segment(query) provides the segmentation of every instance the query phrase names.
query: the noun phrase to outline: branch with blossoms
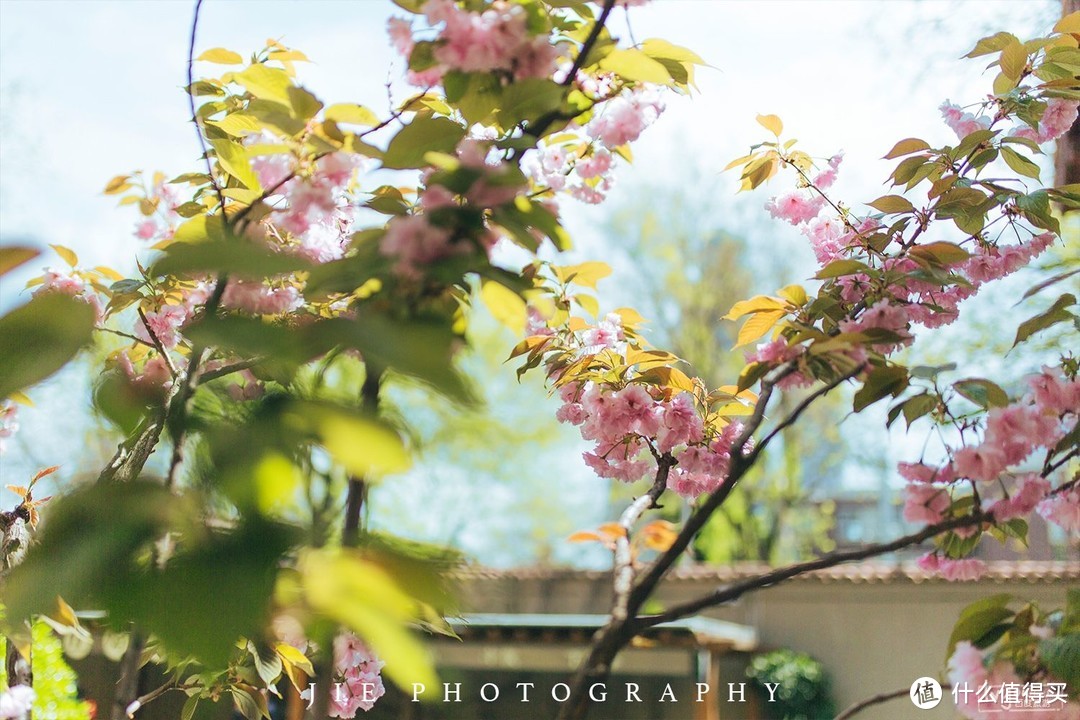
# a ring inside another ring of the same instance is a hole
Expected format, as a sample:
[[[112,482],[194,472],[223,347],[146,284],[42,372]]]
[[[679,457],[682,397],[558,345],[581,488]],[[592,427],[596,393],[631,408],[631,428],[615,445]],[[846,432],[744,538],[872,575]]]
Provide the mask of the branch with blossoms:
[[[970,555],[985,534],[1002,541],[1026,537],[1026,516],[1034,511],[1072,533],[1080,532],[1080,501],[1072,481],[1053,487],[1054,473],[1076,457],[1080,386],[1075,362],[1068,358],[1029,380],[1030,393],[1012,401],[1003,389],[985,378],[966,378],[943,387],[941,377],[949,368],[906,368],[894,355],[914,342],[914,323],[932,329],[956,321],[960,303],[988,284],[1027,265],[1054,243],[1060,228],[1049,201],[1068,209],[1080,209],[1077,188],[1013,189],[1019,178],[985,178],[999,160],[1014,173],[1038,180],[1038,167],[1020,151],[1036,152],[1075,122],[1080,79],[1057,76],[1059,62],[1070,62],[1077,43],[1066,18],[1053,36],[1022,44],[1006,33],[981,42],[972,54],[998,54],[995,94],[985,105],[993,116],[960,113],[952,104],[941,107],[947,123],[958,135],[957,145],[936,148],[916,137],[901,141],[885,157],[903,158],[890,179],[905,190],[867,203],[877,213],[861,217],[829,194],[843,156],[835,155],[818,171],[811,156],[782,140],[783,125],[777,116],[759,116],[758,121],[775,136],[728,166],[742,168],[743,189],[753,189],[786,167],[795,170],[798,189],[770,201],[767,210],[801,229],[817,253],[823,285],[815,298],[798,285],[736,304],[727,319],[741,320],[738,347],[772,336],[752,353],[737,383],[712,393],[680,371],[678,358],[646,347],[635,329],[639,319],[622,310],[591,323],[574,313],[601,317],[594,299],[579,288],[595,286],[595,264],[552,269],[539,284],[531,333],[511,354],[525,359],[521,372],[540,366],[564,403],[557,418],[579,426],[583,438],[597,444],[583,459],[601,477],[633,482],[664,470],[670,490],[699,502],[687,521],[625,595],[626,579],[637,574],[625,551],[632,527],[613,545],[616,598],[608,623],[598,632],[559,715],[561,720],[585,717],[588,685],[605,680],[615,656],[638,632],[656,622],[675,619],[815,569],[874,556],[934,540],[936,548],[918,560],[922,569],[953,579],[978,577],[986,567]],[[889,426],[902,415],[908,425],[929,415],[939,433],[951,428],[957,437],[943,444],[944,463],[901,463],[900,473],[906,480],[904,518],[926,528],[894,541],[775,570],[646,619],[636,615],[709,518],[770,443],[820,396],[849,379],[856,379],[855,413],[892,396]],[[774,392],[813,388],[789,416],[778,421],[754,444]],[[1063,310],[1071,296],[1064,296],[1051,310],[1022,324],[1016,342],[1075,316]],[[1024,471],[1025,462],[1040,448],[1048,453],[1041,470]],[[633,519],[658,500],[652,491],[631,505]],[[1029,240],[1005,245],[998,224]],[[962,239],[925,241],[930,233],[947,238],[954,224]],[[908,197],[915,188],[927,190],[920,208]],[[760,381],[760,397],[742,395]],[[1010,121],[1020,123],[1007,132],[995,128]]]
[[[134,232],[143,245],[133,278],[105,268],[81,269],[73,251],[55,247],[71,269],[47,271],[23,311],[31,319],[66,317],[79,322],[53,367],[28,372],[0,390],[6,396],[46,377],[88,343],[93,328],[115,343],[95,388],[95,407],[126,436],[96,481],[59,500],[39,544],[3,595],[12,618],[52,612],[56,594],[108,612],[109,623],[135,630],[114,717],[130,715],[174,687],[188,694],[185,716],[226,697],[246,717],[266,715],[266,691],[288,681],[297,699],[312,677],[326,690],[312,700],[320,716],[353,717],[383,694],[382,675],[406,687],[435,678],[411,627],[437,628],[450,603],[441,581],[445,554],[380,537],[358,522],[365,488],[408,467],[412,451],[401,423],[379,413],[380,385],[411,377],[456,402],[469,402],[470,390],[453,366],[464,341],[463,312],[477,297],[500,312],[523,312],[533,277],[501,266],[493,251],[498,242],[515,243],[534,257],[545,244],[562,251],[569,243],[556,204],[562,196],[600,200],[617,162],[662,110],[661,93],[689,93],[697,55],[655,38],[627,46],[605,26],[617,2],[428,2],[400,3],[404,16],[389,21],[391,44],[404,56],[415,93],[381,116],[354,102],[325,104],[296,80],[306,55],[273,40],[248,58],[222,47],[196,54],[200,1],[190,30],[187,93],[204,169],[172,177],[136,172],[112,178],[104,192],[140,213]],[[102,533],[117,539],[99,568],[44,573],[45,563],[71,545],[92,547]],[[145,652],[162,656],[169,681],[161,690],[138,695],[136,663]],[[573,180],[541,185],[539,166],[557,146]],[[142,478],[163,436],[171,446],[163,483]],[[208,565],[216,578],[213,592],[193,592]],[[234,607],[203,608],[201,604],[219,597],[238,598]],[[5,403],[3,433],[14,432],[14,406]],[[170,598],[170,620],[160,613],[162,592]],[[291,507],[302,496],[310,513]],[[207,63],[222,70],[199,77]]]

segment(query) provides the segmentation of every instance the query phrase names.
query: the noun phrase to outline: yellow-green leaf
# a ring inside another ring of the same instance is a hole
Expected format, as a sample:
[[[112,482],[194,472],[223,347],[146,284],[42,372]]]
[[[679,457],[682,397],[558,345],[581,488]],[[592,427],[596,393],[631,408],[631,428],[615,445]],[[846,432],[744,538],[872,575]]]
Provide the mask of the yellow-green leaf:
[[[757,312],[747,320],[740,329],[737,337],[736,348],[754,342],[771,330],[776,323],[786,315],[786,310]]]
[[[1053,31],[1057,33],[1061,33],[1080,34],[1080,11],[1076,11],[1064,16],[1054,26]]]
[[[66,262],[73,268],[78,265],[78,257],[76,253],[70,249],[64,246],[55,244],[50,244],[50,247]]]
[[[735,320],[747,314],[768,311],[782,310],[784,307],[784,303],[778,299],[772,297],[759,295],[747,300],[736,302],[729,311],[722,319],[729,320]]]
[[[411,459],[400,437],[388,427],[376,421],[342,412],[333,412],[326,409],[317,420],[318,430],[322,443],[329,453],[351,473],[358,476],[377,477],[406,470],[411,466]]]
[[[705,61],[695,53],[688,49],[658,38],[645,39],[641,46],[641,50],[650,57],[669,59],[674,61],[699,65],[706,65]]]
[[[591,261],[580,264],[553,268],[560,282],[567,283],[573,282],[578,285],[595,289],[599,280],[610,275],[612,271],[610,266],[605,263],[597,261]]]
[[[384,569],[353,552],[337,549],[307,551],[300,561],[306,600],[317,612],[357,633],[385,663],[384,673],[401,687],[411,687],[413,682],[433,686],[437,679],[431,659],[423,645],[407,628],[407,623],[414,619],[418,609],[416,601],[407,594]]]
[[[756,118],[757,122],[778,137],[783,132],[783,124],[780,118],[774,114],[762,115],[764,114],[758,114]]]
[[[288,89],[291,85],[290,77],[285,71],[262,64],[255,64],[242,71],[233,75],[232,80],[240,85],[257,98],[271,100],[286,105],[290,104]]]
[[[646,55],[643,51],[634,49],[617,49],[612,51],[600,61],[599,65],[602,70],[615,73],[626,80],[648,82],[659,84],[671,84],[671,75],[663,64]]]
[[[881,212],[889,214],[896,213],[910,212],[914,210],[914,207],[908,199],[898,195],[885,195],[867,204]]]
[[[520,335],[524,332],[526,321],[526,305],[524,301],[519,295],[500,283],[492,281],[483,281],[480,294],[482,300],[495,319],[515,333],[515,335]]]
[[[207,50],[200,55],[196,60],[209,62],[217,64],[231,65],[242,64],[243,60],[241,55],[233,51],[220,47]]]
[[[325,118],[334,122],[367,126],[376,126],[379,122],[378,117],[369,109],[360,105],[348,103],[330,105],[325,112]]]
[[[999,59],[999,64],[1004,75],[1014,81],[1019,79],[1026,65],[1028,57],[1028,53],[1023,44],[1017,42],[1011,42],[1002,49]]]
[[[209,141],[215,151],[218,161],[222,168],[249,189],[256,190],[261,189],[258,177],[252,168],[246,149],[240,144],[226,139],[219,139]]]
[[[0,249],[0,275],[3,275],[33,259],[40,254],[36,249],[24,246],[5,246]]]

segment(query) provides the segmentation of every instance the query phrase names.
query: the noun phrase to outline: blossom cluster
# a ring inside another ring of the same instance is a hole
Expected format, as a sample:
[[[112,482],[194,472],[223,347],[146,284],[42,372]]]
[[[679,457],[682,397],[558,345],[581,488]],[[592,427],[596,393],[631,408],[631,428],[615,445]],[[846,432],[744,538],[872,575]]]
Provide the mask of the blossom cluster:
[[[385,694],[385,688],[381,674],[384,662],[376,657],[358,637],[351,633],[341,633],[334,639],[334,656],[336,680],[335,690],[331,695],[329,716],[336,718],[354,718],[359,710],[370,711],[377,700]]]
[[[569,125],[556,142],[549,142],[527,153],[523,162],[523,169],[536,186],[557,193],[565,193],[586,204],[598,204],[604,200],[613,183],[611,172],[615,167],[617,149],[637,140],[647,127],[654,123],[666,108],[661,93],[657,88],[642,84],[633,88],[625,88],[609,99],[602,97],[603,102],[584,126]],[[579,72],[579,83],[597,84],[595,79]],[[598,92],[606,92],[598,87],[593,88]]]
[[[474,72],[502,72],[515,80],[550,77],[554,71],[560,51],[548,34],[534,35],[530,33],[524,8],[517,4],[498,0],[482,11],[474,12],[462,8],[453,0],[429,0],[419,8],[429,25],[437,28],[432,55],[434,63],[428,67],[409,71],[408,78],[412,84],[423,87],[431,87],[441,82],[448,71]],[[416,44],[411,21],[393,17],[389,22],[388,28],[393,46],[407,60],[411,60]]]
[[[910,522],[936,524],[948,518],[968,481],[977,490],[982,509],[1000,524],[1036,512],[1071,533],[1080,533],[1080,495],[1075,488],[1052,489],[1051,484],[1037,472],[1009,471],[1020,466],[1039,448],[1052,448],[1076,426],[1080,403],[1080,380],[1067,378],[1054,369],[1044,368],[1041,373],[1029,379],[1029,391],[1021,400],[1003,407],[992,408],[987,414],[985,431],[981,442],[968,444],[951,450],[949,461],[940,466],[920,462],[899,464],[899,473],[906,479],[904,517]],[[977,578],[986,567],[973,558],[951,559],[935,551],[920,559],[920,566],[950,579]],[[977,529],[958,530],[958,534],[972,535]],[[998,497],[993,493],[1000,487],[1003,495]]]
[[[1008,715],[1012,710],[1031,720],[1080,720],[1080,704],[1069,700],[1066,693],[1056,693],[1052,696],[1039,698],[1039,702],[1021,706],[1022,697],[1008,698],[1007,688],[1020,688],[1022,679],[1011,662],[993,657],[989,650],[981,650],[969,641],[960,641],[948,661],[948,679],[953,688],[957,711],[968,720],[994,720]],[[1033,625],[1029,630],[1036,636],[1050,637],[1054,633],[1050,628]],[[1051,684],[1040,681],[1039,688]],[[1057,684],[1062,690],[1065,684]]]
[[[667,454],[676,462],[667,475],[667,488],[689,500],[717,490],[727,477],[734,445],[743,428],[738,422],[727,423],[715,431],[708,427],[697,407],[694,395],[685,391],[672,394],[663,393],[642,382],[629,381],[620,386],[590,380],[583,382],[570,382],[560,388],[561,405],[556,414],[557,420],[579,427],[582,438],[594,443],[593,449],[582,454],[586,463],[600,478],[637,482],[656,470],[656,459]],[[624,355],[628,346],[619,314],[610,314],[594,326],[581,333],[579,355],[584,357],[606,351]]]

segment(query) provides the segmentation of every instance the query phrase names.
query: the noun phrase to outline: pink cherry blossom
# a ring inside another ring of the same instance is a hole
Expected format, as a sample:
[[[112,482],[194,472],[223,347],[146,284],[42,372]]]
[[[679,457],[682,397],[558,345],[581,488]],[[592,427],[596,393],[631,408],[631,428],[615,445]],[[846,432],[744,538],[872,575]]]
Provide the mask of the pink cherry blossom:
[[[165,349],[173,349],[180,341],[180,328],[188,317],[188,309],[182,305],[164,305],[158,310],[145,313],[146,321],[145,325],[140,318],[136,321],[135,335],[145,342],[152,344],[151,331]]]
[[[911,483],[904,488],[904,496],[905,500],[903,514],[905,521],[916,523],[936,524],[942,521],[945,513],[951,505],[951,498],[949,492],[944,486],[927,483]]]
[[[666,107],[657,92],[649,90],[624,90],[619,96],[603,104],[585,129],[588,136],[597,140],[607,148],[611,149],[637,140],[641,133],[659,117]]]
[[[1067,490],[1051,495],[1040,501],[1036,507],[1038,514],[1048,521],[1058,525],[1073,535],[1080,534],[1080,486],[1074,486]]]
[[[298,290],[291,286],[273,287],[261,281],[234,279],[229,281],[222,298],[222,307],[263,315],[278,314],[295,310],[302,304],[302,298]]]
[[[815,176],[810,182],[819,189],[824,190],[830,188],[835,182],[837,175],[839,166],[842,161],[844,156],[842,152],[833,156],[829,159],[827,167]]]
[[[967,581],[980,579],[986,572],[988,568],[984,561],[971,557],[956,559],[941,557],[938,562],[938,573],[945,579],[951,581]]]
[[[656,445],[658,452],[665,453],[670,452],[680,445],[700,442],[703,438],[703,422],[694,405],[694,400],[691,394],[684,392],[676,396],[670,401],[663,404],[660,417],[660,426],[656,434]]]
[[[94,309],[96,320],[99,324],[104,316],[105,309],[100,298],[90,284],[77,274],[77,269],[67,273],[50,267],[45,269],[45,273],[42,284],[32,293],[32,297],[38,297],[45,294],[54,293],[66,295],[87,303]]]
[[[18,413],[18,406],[15,402],[5,399],[0,402],[0,455],[6,450],[6,441],[15,435],[19,428]]]
[[[581,160],[576,164],[575,169],[580,178],[587,179],[598,177],[603,175],[611,169],[613,162],[613,155],[607,150],[603,148],[599,148],[590,156]]]
[[[770,199],[764,207],[775,218],[784,220],[795,226],[815,218],[825,204],[824,197],[808,195],[807,191],[799,190],[793,190]]]
[[[1080,379],[1066,380],[1058,368],[1043,367],[1042,372],[1029,379],[1029,384],[1031,388],[1036,405],[1056,415],[1061,415],[1067,412],[1075,414],[1080,412]]]
[[[380,243],[379,249],[383,255],[397,259],[394,268],[399,275],[411,279],[420,278],[422,268],[436,261],[462,251],[451,244],[451,234],[449,230],[431,225],[424,215],[397,216],[391,220]]]
[[[990,118],[983,116],[976,116],[949,102],[945,101],[939,108],[946,123],[957,135],[960,140],[975,131],[989,128],[991,122]]]
[[[624,344],[625,338],[621,316],[615,313],[610,313],[601,320],[594,326],[585,331],[582,335],[582,340],[585,346],[584,354],[594,354],[606,348],[620,351]]]
[[[963,447],[955,451],[953,457],[953,465],[957,475],[979,481],[988,482],[995,481],[1007,466],[1005,455],[999,448],[986,445]]]
[[[374,706],[375,702],[385,694],[385,688],[380,674],[385,663],[377,658],[358,637],[351,633],[342,633],[335,638],[334,647],[336,683],[331,695],[329,716],[336,718],[354,718],[359,710],[368,711]]]
[[[989,510],[997,522],[1005,522],[1011,519],[1026,516],[1031,513],[1050,490],[1050,482],[1031,472],[1022,478],[1019,486],[1011,497],[1001,499],[990,505]]]

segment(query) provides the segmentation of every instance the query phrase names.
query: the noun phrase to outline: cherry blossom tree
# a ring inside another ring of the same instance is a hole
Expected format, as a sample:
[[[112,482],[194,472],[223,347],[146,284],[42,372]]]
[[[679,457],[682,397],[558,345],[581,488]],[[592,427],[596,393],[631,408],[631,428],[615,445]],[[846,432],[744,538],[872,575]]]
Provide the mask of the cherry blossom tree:
[[[272,687],[297,704],[313,679],[315,717],[352,717],[376,704],[388,680],[406,688],[436,681],[417,629],[449,633],[444,617],[456,610],[445,579],[455,554],[372,531],[362,521],[367,490],[409,467],[408,421],[387,408],[386,388],[409,381],[464,405],[473,393],[453,365],[475,302],[525,335],[511,353],[522,376],[537,371],[563,402],[555,420],[577,426],[593,448],[582,458],[598,477],[633,484],[641,493],[615,521],[571,539],[601,542],[612,549],[614,603],[574,681],[560,718],[585,717],[591,684],[604,681],[618,652],[641,632],[810,571],[932,542],[920,566],[950,579],[977,577],[985,567],[970,555],[980,542],[1025,537],[1031,513],[1080,533],[1077,426],[1080,392],[1076,357],[1062,352],[1021,387],[1003,388],[987,377],[952,378],[950,367],[908,367],[901,352],[923,333],[956,321],[966,301],[1075,234],[1080,187],[1042,187],[1034,157],[1075,123],[1080,92],[1080,14],[1067,15],[1044,37],[1023,41],[1005,31],[983,39],[970,53],[994,69],[991,93],[969,105],[942,104],[941,113],[957,140],[940,148],[914,137],[893,144],[892,192],[864,203],[835,197],[841,154],[816,159],[787,138],[780,117],[759,115],[766,137],[733,163],[746,191],[785,175],[791,186],[764,204],[769,215],[801,229],[821,265],[811,282],[737,302],[728,314],[747,362],[737,377],[716,389],[687,374],[683,360],[646,342],[636,310],[604,306],[596,286],[611,270],[601,262],[559,264],[570,239],[560,220],[560,202],[601,203],[639,136],[662,115],[669,93],[689,93],[700,57],[661,39],[616,38],[607,22],[636,1],[403,0],[387,31],[415,91],[380,114],[355,102],[325,103],[298,82],[306,54],[273,41],[248,58],[222,47],[197,52],[199,0],[192,25],[187,88],[202,166],[179,175],[134,172],[113,177],[104,190],[137,213],[138,276],[82,266],[63,246],[25,304],[1,318],[0,439],[17,430],[17,403],[94,339],[110,347],[93,400],[127,438],[95,480],[48,502],[40,534],[35,476],[2,518],[9,684],[0,701],[3,717],[23,718],[33,693],[24,619],[44,616],[60,633],[85,633],[72,607],[105,609],[108,625],[131,634],[113,718],[129,717],[166,692],[186,693],[185,719],[236,710],[253,719],[265,714]],[[841,386],[853,387],[855,413],[888,399],[888,420],[934,433],[940,447],[902,463],[907,520],[925,526],[908,536],[779,568],[650,615],[643,610],[655,589],[752,467],[812,405]],[[948,643],[953,684],[1037,680],[1066,688],[1057,711],[1077,714],[1080,596],[1073,592],[1060,612],[993,598],[966,611]],[[1075,330],[1074,295],[1064,293],[1017,329],[1016,345],[1037,333]],[[645,517],[669,495],[682,496],[694,509],[681,526]],[[167,684],[138,696],[137,670],[151,656],[167,670]],[[1043,278],[1027,295],[1046,298],[1076,274],[1073,270]],[[4,247],[0,272],[37,258],[33,248]],[[154,452],[165,455],[161,478],[147,468]]]

